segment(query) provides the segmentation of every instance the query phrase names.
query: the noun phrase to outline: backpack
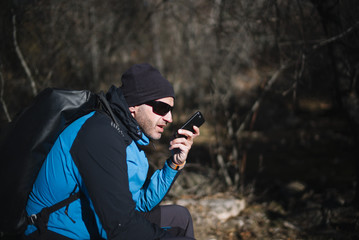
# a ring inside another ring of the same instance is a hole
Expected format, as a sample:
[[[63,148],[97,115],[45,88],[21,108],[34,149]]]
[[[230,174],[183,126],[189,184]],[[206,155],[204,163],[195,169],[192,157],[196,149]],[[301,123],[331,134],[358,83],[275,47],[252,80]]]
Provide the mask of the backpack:
[[[103,109],[117,123],[106,99],[103,93],[98,94],[85,90],[70,90],[47,88],[37,95],[32,104],[19,114],[9,125],[5,136],[0,147],[1,152],[0,169],[0,232],[14,234],[22,233],[26,229],[28,222],[27,214],[25,209],[27,200],[42,164],[60,133],[71,123],[78,118],[96,109]],[[55,211],[70,202],[75,200],[80,196],[72,197],[52,208],[51,211]]]

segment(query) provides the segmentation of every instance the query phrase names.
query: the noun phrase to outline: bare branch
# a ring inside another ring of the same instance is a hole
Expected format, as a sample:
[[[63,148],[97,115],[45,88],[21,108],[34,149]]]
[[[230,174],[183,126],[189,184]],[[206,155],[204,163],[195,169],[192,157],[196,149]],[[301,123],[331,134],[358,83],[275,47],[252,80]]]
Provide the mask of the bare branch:
[[[350,27],[345,31],[338,35],[334,36],[319,43],[313,46],[313,48],[314,50],[331,43],[336,41],[344,37],[350,33],[359,26],[359,21],[358,21]]]
[[[220,170],[222,173],[224,177],[225,181],[228,187],[229,186],[233,186],[233,183],[229,175],[229,173],[223,158],[222,154],[218,153],[220,154],[217,154],[217,161],[220,166]]]
[[[0,73],[0,78],[1,84],[0,95],[0,99],[2,106],[4,110],[4,112],[9,123],[10,121],[11,123],[11,118],[9,113],[8,110],[6,103],[4,100],[3,96],[4,94],[4,81],[3,76],[1,70]]]
[[[24,58],[20,49],[17,41],[16,28],[16,16],[14,13],[12,18],[13,26],[13,38],[15,49],[17,54],[28,78],[29,79],[32,90],[33,95],[36,96],[38,91],[37,90],[35,82],[33,78],[30,70]]]
[[[252,114],[258,110],[260,105],[263,100],[264,96],[265,93],[270,90],[272,86],[278,78],[280,75],[289,65],[285,65],[283,66],[275,72],[264,88],[263,92],[261,95],[255,102],[252,106],[251,110],[250,111],[246,116],[244,120],[236,132],[236,136],[239,136],[244,130],[247,124],[251,118]]]

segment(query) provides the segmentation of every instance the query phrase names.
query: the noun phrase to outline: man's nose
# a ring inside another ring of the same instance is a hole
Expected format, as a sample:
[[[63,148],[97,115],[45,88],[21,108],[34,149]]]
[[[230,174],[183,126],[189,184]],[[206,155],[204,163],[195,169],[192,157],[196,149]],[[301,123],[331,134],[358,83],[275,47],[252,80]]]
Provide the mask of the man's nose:
[[[172,118],[172,112],[170,111],[164,116],[163,117],[163,118],[166,122],[171,123],[172,123],[173,119]]]

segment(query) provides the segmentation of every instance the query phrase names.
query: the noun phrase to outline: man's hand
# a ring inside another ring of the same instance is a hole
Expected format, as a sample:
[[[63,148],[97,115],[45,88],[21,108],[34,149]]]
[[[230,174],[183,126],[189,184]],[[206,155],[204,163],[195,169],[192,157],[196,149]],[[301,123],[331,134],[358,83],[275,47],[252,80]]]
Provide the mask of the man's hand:
[[[196,137],[200,135],[200,132],[198,127],[194,126],[193,128],[195,132],[196,133],[192,133],[192,132],[187,130],[181,129],[178,130],[178,133],[184,136],[186,137],[174,138],[170,143],[169,151],[170,149],[173,153],[173,162],[178,165],[181,165],[185,163],[188,155],[188,153],[192,146],[193,142],[193,141]]]

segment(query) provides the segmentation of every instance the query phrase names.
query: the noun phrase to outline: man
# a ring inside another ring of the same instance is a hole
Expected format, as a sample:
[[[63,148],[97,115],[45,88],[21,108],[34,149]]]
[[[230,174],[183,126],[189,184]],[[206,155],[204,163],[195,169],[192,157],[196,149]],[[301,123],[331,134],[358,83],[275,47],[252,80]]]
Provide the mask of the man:
[[[170,143],[171,156],[165,163],[163,167],[148,178],[148,160],[139,146],[148,144],[150,139],[160,139],[166,125],[172,122],[172,112],[175,97],[172,86],[157,70],[148,64],[139,64],[133,66],[123,74],[121,88],[111,86],[106,97],[115,116],[116,122],[103,111],[94,111],[78,119],[68,126],[59,136],[47,157],[36,179],[26,207],[27,212],[34,224],[29,224],[25,233],[29,239],[98,239],[190,239],[194,238],[191,215],[185,208],[178,206],[158,206],[167,193],[180,171],[185,165],[187,156],[195,138],[199,135],[199,129],[194,126],[194,133],[184,130],[178,132],[186,137],[173,139]],[[39,221],[41,211],[77,193],[81,192],[81,197],[69,203],[64,207],[50,214],[49,219]]]

